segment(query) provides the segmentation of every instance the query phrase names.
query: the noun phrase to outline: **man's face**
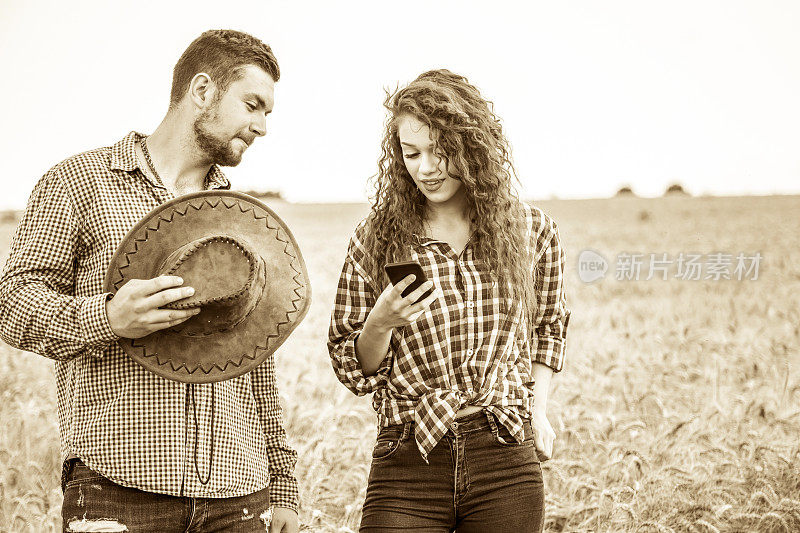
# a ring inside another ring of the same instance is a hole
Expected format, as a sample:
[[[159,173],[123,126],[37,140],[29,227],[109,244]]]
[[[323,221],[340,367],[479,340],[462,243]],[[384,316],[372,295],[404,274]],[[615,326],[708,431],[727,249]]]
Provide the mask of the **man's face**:
[[[247,65],[239,79],[231,83],[227,90],[221,94],[217,93],[210,105],[197,116],[194,125],[197,145],[211,159],[212,163],[224,166],[235,166],[239,164],[245,151],[257,136],[263,136],[266,132],[266,116],[272,111],[274,103],[274,79],[262,69],[253,65]]]

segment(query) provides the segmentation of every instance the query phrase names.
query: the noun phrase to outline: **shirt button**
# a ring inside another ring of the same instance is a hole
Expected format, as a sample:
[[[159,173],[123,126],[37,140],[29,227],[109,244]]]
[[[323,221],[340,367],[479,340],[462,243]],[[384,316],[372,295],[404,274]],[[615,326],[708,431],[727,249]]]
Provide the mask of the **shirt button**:
[[[466,353],[467,353],[468,356],[472,356],[474,352],[473,353],[473,349],[468,349]]]
[[[469,308],[473,308],[475,304],[474,303],[473,301],[468,301],[467,303],[467,307]]]

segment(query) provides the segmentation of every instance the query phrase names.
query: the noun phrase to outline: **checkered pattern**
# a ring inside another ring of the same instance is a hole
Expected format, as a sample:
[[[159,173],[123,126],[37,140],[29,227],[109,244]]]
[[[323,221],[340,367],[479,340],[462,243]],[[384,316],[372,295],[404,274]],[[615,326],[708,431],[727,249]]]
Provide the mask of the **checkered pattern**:
[[[563,284],[565,257],[556,223],[538,208],[526,206],[528,239],[534,252],[531,272],[537,271],[535,286],[538,303],[537,317],[531,326],[520,306],[510,298],[502,297],[497,284],[469,244],[459,257],[447,243],[419,237],[410,250],[410,259],[420,263],[426,275],[441,290],[441,295],[418,320],[410,325],[393,329],[388,352],[376,375],[365,377],[355,353],[355,342],[381,291],[363,268],[365,221],[359,225],[351,239],[338,285],[329,332],[328,348],[338,379],[358,396],[373,392],[373,406],[377,413],[379,426],[415,421],[415,440],[424,459],[451,426],[460,407],[477,405],[494,414],[519,443],[523,440],[523,420],[532,416],[533,396],[533,362],[544,364],[559,372],[563,366],[569,317]]]
[[[213,384],[189,385],[164,379],[143,369],[123,352],[109,326],[105,310],[104,275],[116,248],[130,228],[155,207],[174,197],[159,181],[151,181],[139,168],[134,147],[139,134],[132,132],[114,146],[79,154],[55,166],[36,184],[13,240],[10,255],[0,278],[0,332],[4,341],[18,348],[54,358],[62,457],[79,456],[89,467],[121,485],[164,494],[197,497],[233,497],[253,493],[269,485],[271,503],[296,510],[298,503],[297,483],[293,473],[298,454],[287,444],[278,396],[273,358],[241,377]],[[202,486],[195,471],[194,454],[195,431],[198,438],[197,464],[203,480],[208,476],[212,386],[215,394],[214,453],[210,482]],[[205,189],[230,189],[228,180],[215,165],[206,178]],[[190,386],[195,388],[198,424],[195,428]]]

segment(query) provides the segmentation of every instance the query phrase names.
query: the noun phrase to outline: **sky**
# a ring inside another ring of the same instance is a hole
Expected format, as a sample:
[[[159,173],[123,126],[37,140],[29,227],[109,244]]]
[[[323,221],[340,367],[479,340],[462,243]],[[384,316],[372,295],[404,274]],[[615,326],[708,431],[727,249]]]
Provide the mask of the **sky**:
[[[33,186],[48,169],[70,155],[116,142],[132,130],[151,133],[166,113],[173,65],[192,39],[209,28],[230,28],[249,32],[271,45],[282,69],[266,137],[257,140],[238,167],[225,169],[236,190],[279,190],[288,200],[302,202],[367,201],[367,179],[375,173],[385,118],[384,94],[431,68],[446,68],[466,76],[493,104],[511,144],[522,197],[533,199],[607,197],[626,184],[642,196],[659,196],[672,183],[681,183],[690,194],[800,194],[800,2],[591,0],[542,2],[414,0],[353,2],[253,1],[171,1],[149,2],[0,0],[0,101],[4,102],[0,132],[0,158],[5,166],[0,209],[23,209]]]

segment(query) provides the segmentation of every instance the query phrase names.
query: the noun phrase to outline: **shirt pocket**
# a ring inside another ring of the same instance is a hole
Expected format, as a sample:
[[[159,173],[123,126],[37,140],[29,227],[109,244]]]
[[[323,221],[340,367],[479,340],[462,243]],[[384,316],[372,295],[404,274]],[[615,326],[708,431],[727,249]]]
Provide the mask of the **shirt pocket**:
[[[136,371],[138,365],[125,355],[121,355],[113,346],[100,359],[81,356],[74,360],[75,381],[74,392],[74,408],[88,408],[108,405],[115,400],[119,400],[124,391],[129,389],[129,383],[132,378],[131,374]]]

